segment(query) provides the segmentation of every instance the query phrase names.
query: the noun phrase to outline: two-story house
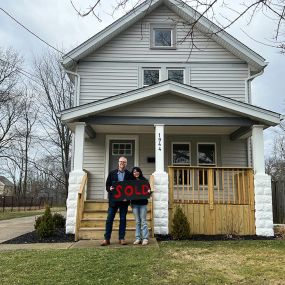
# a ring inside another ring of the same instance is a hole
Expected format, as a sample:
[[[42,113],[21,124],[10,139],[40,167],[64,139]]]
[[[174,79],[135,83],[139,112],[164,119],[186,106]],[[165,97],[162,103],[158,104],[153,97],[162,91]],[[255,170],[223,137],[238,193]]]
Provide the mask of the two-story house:
[[[106,199],[105,182],[108,172],[116,167],[119,156],[128,157],[128,167],[140,166],[146,176],[151,177],[154,192],[150,206],[150,225],[154,234],[168,234],[171,230],[172,215],[176,207],[181,206],[188,218],[192,234],[220,234],[259,235],[272,236],[273,232],[271,189],[270,177],[265,174],[263,138],[263,130],[280,123],[281,115],[251,104],[251,81],[262,73],[267,64],[264,58],[224,31],[220,31],[217,26],[180,0],[153,0],[145,2],[97,34],[68,53],[63,58],[63,65],[74,81],[76,87],[74,107],[62,111],[62,121],[74,132],[73,165],[69,180],[69,190],[67,202],[67,233],[76,233],[77,238],[103,238]],[[190,25],[199,18],[194,28]],[[130,221],[128,228],[131,233],[132,226]],[[87,171],[87,179],[83,169]]]

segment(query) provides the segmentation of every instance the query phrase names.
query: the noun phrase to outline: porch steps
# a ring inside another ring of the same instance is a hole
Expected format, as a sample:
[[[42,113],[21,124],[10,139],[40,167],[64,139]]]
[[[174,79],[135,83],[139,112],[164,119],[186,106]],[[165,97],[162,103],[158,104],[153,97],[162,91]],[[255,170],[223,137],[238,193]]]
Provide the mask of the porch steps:
[[[104,239],[105,228],[105,224],[107,216],[108,205],[108,201],[104,200],[86,200],[84,204],[84,208],[82,218],[80,222],[79,235],[79,239]],[[126,239],[134,239],[135,235],[135,219],[131,209],[131,207],[129,207],[127,218]],[[114,241],[118,239],[119,219],[119,213],[117,213],[114,222],[113,227],[112,238]],[[148,208],[147,217],[150,234],[152,234],[151,223],[151,203],[149,203]]]

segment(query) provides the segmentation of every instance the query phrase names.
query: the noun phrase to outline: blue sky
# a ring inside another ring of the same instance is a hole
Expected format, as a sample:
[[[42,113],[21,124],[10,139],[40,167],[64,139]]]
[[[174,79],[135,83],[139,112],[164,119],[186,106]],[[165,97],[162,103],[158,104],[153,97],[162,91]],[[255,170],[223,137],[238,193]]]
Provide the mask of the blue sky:
[[[99,22],[92,14],[83,18],[77,15],[69,0],[26,0],[10,1],[0,0],[0,6],[35,33],[55,47],[68,51],[81,43],[111,23],[124,13],[119,10],[113,18],[111,15],[113,1],[103,1],[99,12],[103,22]],[[274,29],[273,22],[260,14],[248,25],[249,18],[245,17],[239,21],[227,31],[239,40],[264,57],[269,63],[263,75],[255,79],[252,84],[252,92],[253,104],[277,112],[285,114],[285,55],[281,55],[277,49],[263,45],[249,38],[243,31],[258,41],[265,43],[271,44]],[[25,68],[29,70],[32,64],[33,58],[39,55],[46,49],[45,45],[14,22],[0,10],[0,45],[5,48],[11,47],[19,51],[25,59]],[[269,129],[265,133],[265,151],[267,155],[270,153],[274,130]],[[78,8],[83,10],[95,1],[93,0],[74,1],[74,3]],[[216,10],[220,13],[227,13],[223,9],[217,6]]]

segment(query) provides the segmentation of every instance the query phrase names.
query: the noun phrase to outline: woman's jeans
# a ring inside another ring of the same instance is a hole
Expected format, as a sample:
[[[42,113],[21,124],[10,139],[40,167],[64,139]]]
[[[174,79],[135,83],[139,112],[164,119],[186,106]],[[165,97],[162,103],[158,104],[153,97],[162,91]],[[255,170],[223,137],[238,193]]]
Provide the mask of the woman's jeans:
[[[132,209],[135,217],[136,223],[136,240],[147,239],[149,238],[149,234],[146,216],[147,216],[147,205],[132,205]]]
[[[118,209],[120,210],[120,215],[119,234],[119,240],[121,240],[125,239],[126,225],[126,217],[128,210],[128,205],[125,205],[121,206],[117,206],[111,207],[109,206],[108,210],[108,214],[106,222],[106,226],[105,237],[106,240],[110,240],[111,238],[112,230],[113,226],[113,222]]]

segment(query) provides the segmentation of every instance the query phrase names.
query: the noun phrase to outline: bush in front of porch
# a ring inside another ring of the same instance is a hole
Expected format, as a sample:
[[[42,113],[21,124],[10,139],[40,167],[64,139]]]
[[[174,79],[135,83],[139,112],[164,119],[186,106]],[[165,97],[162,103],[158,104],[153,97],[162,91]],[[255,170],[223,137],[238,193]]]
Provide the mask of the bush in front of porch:
[[[172,229],[171,233],[173,238],[177,240],[189,239],[191,237],[190,230],[190,226],[186,216],[183,212],[181,208],[182,207],[177,207],[175,212],[174,215],[172,223]]]

